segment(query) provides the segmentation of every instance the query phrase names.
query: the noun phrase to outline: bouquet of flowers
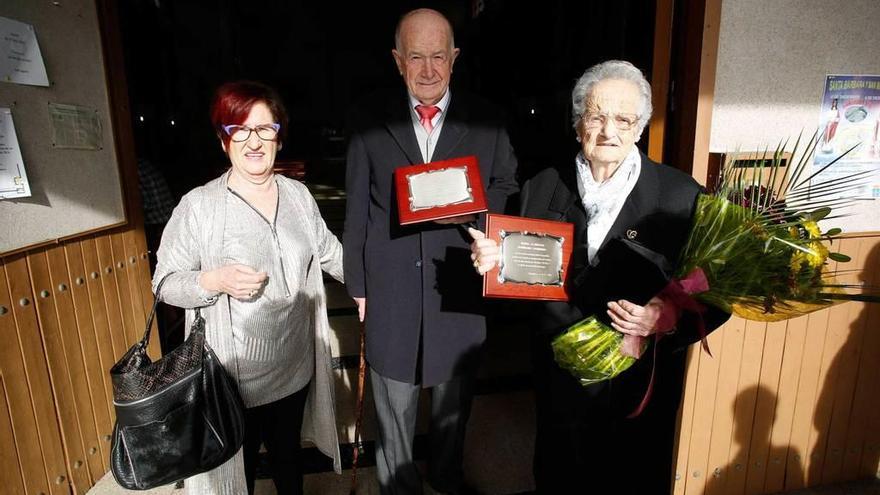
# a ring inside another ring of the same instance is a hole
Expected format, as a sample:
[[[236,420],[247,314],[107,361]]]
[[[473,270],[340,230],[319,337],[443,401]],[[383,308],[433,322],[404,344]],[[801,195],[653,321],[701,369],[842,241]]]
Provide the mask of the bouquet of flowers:
[[[821,181],[813,180],[824,170],[838,161],[844,154],[808,176],[804,173],[819,140],[815,133],[794,165],[785,170],[784,153],[787,143],[781,144],[769,158],[755,157],[758,167],[744,168],[734,161],[724,168],[719,185],[713,193],[699,195],[690,233],[669,287],[678,285],[674,292],[690,294],[691,301],[713,306],[746,319],[758,321],[778,321],[803,315],[846,300],[877,300],[852,290],[864,288],[836,283],[830,263],[850,261],[847,256],[830,250],[828,244],[842,233],[836,227],[822,233],[817,222],[850,205],[853,191],[863,186],[870,171]],[[613,378],[631,366],[637,360],[620,352],[624,335],[591,316],[573,325],[553,341],[554,356],[558,364],[569,371],[584,385]],[[800,137],[791,151],[792,160],[796,156]]]

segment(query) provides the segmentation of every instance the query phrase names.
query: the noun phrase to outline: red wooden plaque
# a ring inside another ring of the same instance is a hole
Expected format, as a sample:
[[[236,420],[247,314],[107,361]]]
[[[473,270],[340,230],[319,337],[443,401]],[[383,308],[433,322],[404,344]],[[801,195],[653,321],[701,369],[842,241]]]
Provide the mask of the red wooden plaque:
[[[483,276],[483,293],[484,297],[523,299],[568,301],[568,296],[564,284],[568,271],[574,240],[574,225],[569,223],[493,214],[488,214],[486,224],[487,236],[496,241],[501,249],[501,261],[497,266]]]
[[[487,211],[485,196],[476,156],[467,156],[447,160],[397,168],[394,173],[400,224],[405,225],[464,215],[479,213]]]

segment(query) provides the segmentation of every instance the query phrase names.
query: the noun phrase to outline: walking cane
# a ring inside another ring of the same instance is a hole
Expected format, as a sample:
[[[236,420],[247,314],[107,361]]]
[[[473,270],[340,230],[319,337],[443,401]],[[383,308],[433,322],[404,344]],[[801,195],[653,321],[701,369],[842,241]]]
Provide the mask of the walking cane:
[[[354,435],[352,446],[352,477],[349,495],[355,495],[357,487],[357,470],[360,452],[362,448],[360,437],[360,428],[363,414],[364,392],[366,367],[365,350],[365,324],[361,321],[360,328],[360,345],[358,374],[357,385],[357,392],[356,415]]]

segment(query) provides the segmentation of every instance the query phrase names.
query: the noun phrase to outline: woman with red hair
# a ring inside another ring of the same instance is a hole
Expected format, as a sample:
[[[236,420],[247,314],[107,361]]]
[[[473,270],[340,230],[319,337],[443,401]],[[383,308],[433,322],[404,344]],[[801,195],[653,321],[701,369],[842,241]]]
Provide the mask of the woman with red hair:
[[[189,323],[198,307],[206,320],[207,340],[231,376],[235,377],[246,407],[245,441],[242,450],[221,467],[186,480],[188,494],[252,494],[259,447],[264,444],[268,452],[273,479],[279,494],[302,493],[301,434],[334,460],[335,471],[341,471],[335,416],[329,338],[322,270],[342,282],[342,248],[321,217],[314,199],[303,184],[274,173],[274,159],[286,136],[287,114],[277,92],[261,83],[245,82],[226,83],[217,90],[211,109],[212,123],[232,166],[222,176],[186,194],[177,206],[162,236],[153,290],[166,278],[159,297],[167,303],[186,308]]]

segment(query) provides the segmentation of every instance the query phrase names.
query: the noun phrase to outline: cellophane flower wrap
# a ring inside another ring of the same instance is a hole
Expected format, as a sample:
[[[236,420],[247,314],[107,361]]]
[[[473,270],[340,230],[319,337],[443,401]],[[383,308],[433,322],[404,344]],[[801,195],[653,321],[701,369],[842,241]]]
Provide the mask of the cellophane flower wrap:
[[[833,263],[849,261],[848,256],[830,251],[830,243],[842,233],[837,227],[821,233],[819,220],[834,218],[830,213],[840,211],[852,202],[852,193],[863,185],[870,172],[863,172],[819,182],[814,180],[818,174],[838,161],[843,155],[808,176],[804,173],[818,141],[816,134],[807,143],[805,152],[797,155],[798,142],[788,155],[784,143],[774,152],[748,158],[750,163],[758,166],[742,167],[740,162],[732,161],[725,167],[719,184],[713,193],[699,195],[689,237],[680,257],[673,279],[680,280],[697,275],[704,276],[709,289],[689,296],[701,304],[715,307],[749,320],[770,322],[794,318],[849,299],[876,301],[876,297],[852,292],[867,289],[835,282]],[[622,334],[592,316],[573,325],[553,341],[554,356],[558,364],[569,371],[584,385],[613,378],[631,366],[637,359],[621,354]]]

